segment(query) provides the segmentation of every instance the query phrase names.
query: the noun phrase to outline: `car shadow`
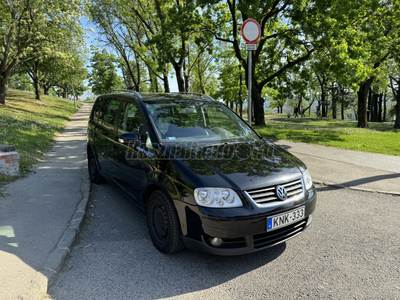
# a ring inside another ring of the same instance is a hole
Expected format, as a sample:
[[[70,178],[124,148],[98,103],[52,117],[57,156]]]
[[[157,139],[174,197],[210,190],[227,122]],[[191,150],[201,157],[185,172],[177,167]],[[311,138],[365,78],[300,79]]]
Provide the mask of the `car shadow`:
[[[360,186],[370,183],[387,180],[400,178],[400,173],[393,173],[391,174],[387,174],[368,177],[361,178],[354,180],[349,181],[340,183],[333,185],[328,185],[324,186],[324,185],[317,187],[317,191],[330,191],[338,189],[342,189]]]
[[[111,297],[129,299],[155,299],[172,297],[209,289],[263,267],[268,268],[268,264],[272,262],[285,252],[286,247],[285,243],[254,253],[237,256],[217,256],[186,249],[172,255],[164,255],[154,247],[148,233],[146,217],[141,210],[109,184],[105,184],[97,187],[92,196],[93,201],[88,212],[91,218],[85,229],[86,234],[81,238],[82,242],[76,246],[72,254],[73,257],[66,268],[68,271],[62,274],[49,293],[56,298],[62,299],[68,296],[69,291],[74,290],[77,295],[97,299]],[[78,281],[74,280],[81,272],[87,274]],[[118,282],[118,285],[110,284],[110,276],[113,282]],[[123,294],[121,294],[121,286],[128,288],[123,288]],[[106,268],[107,272],[102,271]]]
[[[341,185],[343,185],[347,187],[356,186],[357,186],[368,183],[380,181],[384,180],[400,178],[400,173],[394,173],[392,174],[388,174],[366,177],[354,180],[341,183]]]

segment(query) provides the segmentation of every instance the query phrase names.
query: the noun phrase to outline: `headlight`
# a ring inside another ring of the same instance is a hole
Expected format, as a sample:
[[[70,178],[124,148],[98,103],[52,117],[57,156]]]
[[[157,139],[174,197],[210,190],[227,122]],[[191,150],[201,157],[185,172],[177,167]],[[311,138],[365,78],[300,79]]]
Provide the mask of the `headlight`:
[[[242,202],[236,192],[231,189],[225,188],[197,188],[194,192],[194,197],[198,205],[206,207],[221,208],[228,208],[239,207],[243,206]]]
[[[306,189],[309,190],[312,186],[313,184],[311,176],[308,169],[303,173],[303,179]]]

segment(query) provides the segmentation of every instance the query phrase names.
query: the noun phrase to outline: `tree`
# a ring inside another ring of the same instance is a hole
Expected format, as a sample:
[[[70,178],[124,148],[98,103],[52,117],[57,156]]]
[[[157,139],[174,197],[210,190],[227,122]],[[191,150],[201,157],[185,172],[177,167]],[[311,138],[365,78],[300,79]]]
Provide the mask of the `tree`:
[[[81,0],[72,0],[68,2],[57,0],[52,0],[34,1],[26,0],[16,1],[6,0],[0,2],[0,51],[0,104],[4,104],[10,73],[20,60],[25,61],[32,59],[26,54],[36,42],[45,34],[52,38],[52,33],[58,36],[59,32],[53,29],[57,27],[75,32],[81,30],[79,19],[82,13],[81,6]]]
[[[244,102],[247,98],[247,90],[245,90],[244,79],[244,71],[241,66],[238,62],[236,58],[232,55],[232,50],[224,47],[218,56],[218,67],[219,71],[218,82],[218,91],[213,95],[215,98],[223,100],[227,106],[233,107],[234,103],[236,106],[236,112],[237,110],[241,117],[243,114],[243,106]]]
[[[247,62],[243,52],[244,46],[240,44],[240,25],[249,18],[257,19],[261,27],[261,37],[252,58],[254,74],[253,78],[252,87],[252,97],[254,101],[255,119],[255,125],[265,125],[263,104],[264,100],[261,96],[263,88],[293,67],[309,59],[315,52],[329,41],[326,32],[332,28],[331,20],[324,17],[328,8],[326,2],[313,1],[307,2],[300,0],[275,0],[271,1],[237,0],[226,0],[225,4],[215,1],[204,1],[206,11],[210,17],[206,26],[216,39],[228,43],[233,47],[236,56],[246,71],[247,79]]]
[[[211,95],[215,94],[217,89],[217,80],[216,76],[217,70],[217,66],[215,63],[215,56],[216,52],[213,48],[203,49],[194,44],[191,56],[190,54],[193,68],[192,75],[190,78],[190,91],[195,92]]]
[[[282,85],[278,86],[274,87],[276,88],[267,88],[267,93],[269,97],[270,105],[271,108],[277,108],[277,113],[283,113],[283,107],[287,101],[288,94],[284,93],[288,90]]]
[[[394,128],[399,129],[400,129],[400,69],[399,64],[400,66],[400,60],[397,60],[396,64],[391,64],[392,73],[389,77],[390,88],[391,88],[393,95],[393,99],[396,103],[394,108],[395,112],[396,119],[395,120]]]
[[[121,89],[122,85],[122,79],[117,73],[115,64],[117,60],[115,56],[110,54],[105,50],[100,51],[96,49],[93,50],[91,61],[91,65],[92,71],[89,75],[89,84],[92,88],[92,92],[98,95],[110,90],[117,89]]]
[[[141,12],[137,9],[134,10],[137,16],[151,35],[148,43],[158,49],[158,56],[162,65],[169,63],[174,67],[178,88],[180,92],[188,91],[188,80],[190,76],[190,69],[185,70],[188,73],[184,73],[184,68],[190,68],[189,62],[185,60],[189,57],[190,49],[189,44],[194,43],[204,51],[211,43],[212,39],[210,35],[202,30],[203,18],[201,13],[199,1],[187,0],[186,1],[172,0],[161,1],[155,0],[153,4],[154,13],[151,19],[158,19],[160,22],[156,24],[158,30],[154,32],[154,27],[149,25],[144,16],[146,12],[143,8],[147,5],[141,5]],[[186,76],[186,88],[185,85],[185,74]],[[141,4],[141,0],[137,1]]]
[[[129,2],[122,1],[98,0],[94,2],[90,9],[90,14],[93,21],[97,24],[100,29],[99,35],[102,37],[98,39],[106,46],[114,50],[121,59],[120,60],[119,64],[123,74],[125,84],[128,89],[133,89],[139,92],[142,79],[139,58],[136,48],[137,40],[132,38],[132,31],[130,27],[131,26],[135,26],[135,20],[131,20],[127,20],[131,14],[127,6]],[[125,19],[121,20],[123,15],[128,15]]]
[[[336,69],[340,79],[343,79],[350,76],[351,78],[347,80],[341,80],[343,83],[352,81],[353,85],[357,81],[357,87],[353,88],[357,91],[358,103],[358,127],[363,128],[369,128],[367,111],[368,107],[367,101],[371,86],[381,71],[382,65],[396,53],[400,40],[398,33],[400,29],[400,8],[398,0],[378,1],[380,0],[363,0],[365,1],[349,2],[346,8],[346,19],[345,23],[350,23],[339,30],[335,36],[336,46],[332,52],[335,56],[334,63],[338,63]],[[340,15],[340,12],[331,12],[332,15]]]

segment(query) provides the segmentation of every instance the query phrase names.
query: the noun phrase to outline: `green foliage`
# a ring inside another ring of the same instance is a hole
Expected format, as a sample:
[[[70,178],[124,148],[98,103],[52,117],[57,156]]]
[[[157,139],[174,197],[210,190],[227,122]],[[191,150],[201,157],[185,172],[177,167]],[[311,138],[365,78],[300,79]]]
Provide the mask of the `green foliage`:
[[[219,74],[218,79],[219,83],[218,90],[214,95],[214,97],[222,100],[227,103],[243,103],[247,99],[248,93],[247,89],[245,85],[245,71],[235,58],[234,59],[233,51],[225,47],[219,54],[218,60]]]
[[[5,1],[1,2],[0,41],[0,103],[4,103],[7,87],[8,78],[14,68],[19,64],[18,71],[21,74],[29,74],[35,86],[36,96],[38,100],[40,96],[40,83],[44,84],[44,76],[42,70],[46,68],[54,73],[59,71],[59,68],[50,68],[54,60],[64,60],[62,66],[69,66],[69,62],[72,61],[70,52],[75,52],[71,45],[82,44],[84,32],[80,24],[79,19],[83,15],[82,6],[82,0],[72,0],[67,2],[59,0],[47,0],[35,1]],[[48,83],[44,90],[48,90],[50,87]],[[71,47],[65,50],[67,44]]]
[[[12,70],[20,60],[26,61],[33,60],[37,61],[50,55],[60,55],[58,48],[58,44],[68,39],[68,37],[73,36],[75,40],[79,40],[83,33],[79,20],[82,13],[81,6],[83,1],[79,0],[72,0],[67,2],[59,0],[44,0],[42,1],[2,1],[0,9],[1,13],[0,24],[0,78],[3,82],[0,86],[0,96],[4,98],[6,87],[4,84]]]
[[[189,56],[190,66],[190,86],[189,91],[194,92],[201,93],[209,95],[215,95],[218,89],[217,84],[217,78],[216,74],[219,69],[215,63],[215,57],[218,52],[212,47],[208,47],[205,49],[195,44],[190,44],[190,52]]]
[[[91,66],[92,70],[89,76],[89,84],[94,94],[99,95],[108,91],[122,88],[122,79],[117,73],[115,63],[116,65],[117,60],[115,56],[106,52],[105,50],[101,51],[94,49],[92,53],[91,62]]]
[[[23,91],[34,91],[33,87],[32,87],[30,79],[28,75],[24,73],[21,74],[15,73],[10,76],[9,83],[9,88],[10,88]]]
[[[201,52],[211,44],[211,36],[201,30],[203,19],[197,1],[150,1],[138,0],[134,1],[122,0],[113,1],[107,0],[96,0],[89,9],[93,19],[99,26],[104,37],[103,42],[117,51],[123,60],[125,78],[129,78],[138,90],[141,83],[148,78],[152,81],[150,89],[155,90],[155,82],[157,78],[164,82],[164,90],[169,91],[168,76],[171,66],[175,69],[179,89],[189,91],[189,79],[195,62],[190,59],[192,44],[198,46]],[[146,75],[140,66],[145,66],[148,71]]]

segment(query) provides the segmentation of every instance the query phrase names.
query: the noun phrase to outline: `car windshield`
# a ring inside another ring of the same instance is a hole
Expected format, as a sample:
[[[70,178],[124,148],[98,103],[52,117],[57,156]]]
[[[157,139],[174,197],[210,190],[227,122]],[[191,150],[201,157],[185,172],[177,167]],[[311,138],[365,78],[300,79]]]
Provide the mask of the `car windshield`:
[[[193,102],[189,103],[184,101],[177,103],[147,103],[146,106],[155,126],[157,134],[163,143],[175,143],[196,142],[209,145],[223,143],[236,143],[256,141],[260,139],[256,133],[242,120],[228,108],[217,102],[213,103],[205,102]]]

